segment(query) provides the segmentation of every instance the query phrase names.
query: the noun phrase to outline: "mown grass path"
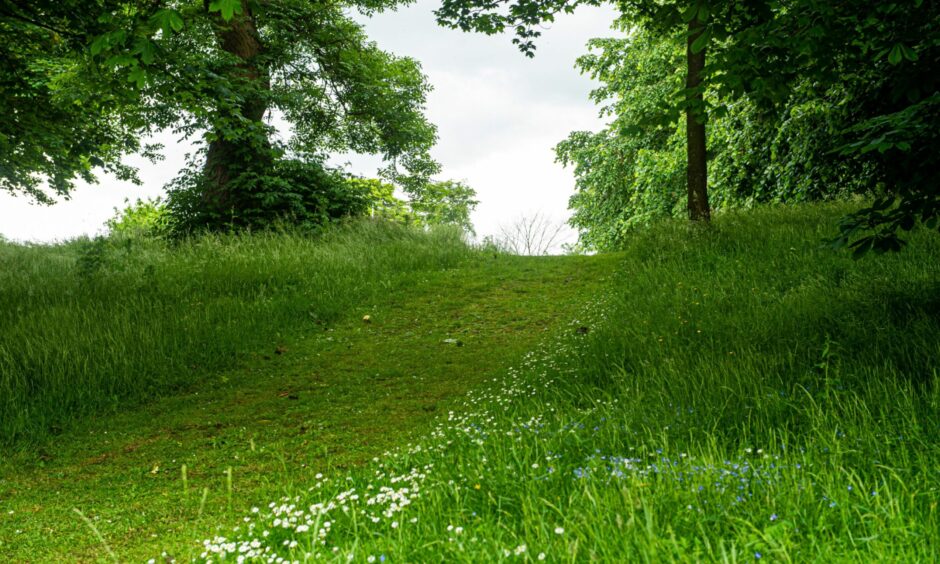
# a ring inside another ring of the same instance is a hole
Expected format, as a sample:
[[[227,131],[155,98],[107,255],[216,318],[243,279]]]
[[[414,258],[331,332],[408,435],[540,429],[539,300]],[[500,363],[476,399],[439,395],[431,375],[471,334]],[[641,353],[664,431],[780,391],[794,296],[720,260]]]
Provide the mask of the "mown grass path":
[[[424,429],[457,398],[506,367],[562,323],[570,322],[580,304],[597,293],[615,267],[616,257],[504,257],[473,260],[460,268],[419,275],[402,290],[390,291],[380,303],[366,304],[332,327],[311,326],[304,337],[272,341],[268,350],[255,352],[240,369],[202,379],[186,392],[83,424],[29,452],[5,453],[0,471],[0,561],[109,561],[111,556],[73,509],[88,515],[120,561],[142,561],[159,555],[164,548],[181,561],[200,551],[194,540],[211,535],[217,526],[232,527],[248,509],[303,486],[316,473],[358,464],[404,442]]]

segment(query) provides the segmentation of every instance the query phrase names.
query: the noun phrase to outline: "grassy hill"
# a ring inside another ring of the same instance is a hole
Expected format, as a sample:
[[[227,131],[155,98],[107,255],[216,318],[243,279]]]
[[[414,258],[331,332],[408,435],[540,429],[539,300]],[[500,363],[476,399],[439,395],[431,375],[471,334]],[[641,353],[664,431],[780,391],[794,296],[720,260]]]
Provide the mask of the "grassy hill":
[[[318,238],[286,233],[235,237],[204,237],[176,244],[138,238],[83,240],[57,246],[0,245],[0,390],[0,445],[52,435],[88,414],[123,410],[127,403],[136,403],[191,384],[203,374],[238,365],[246,356],[262,351],[273,351],[280,342],[319,328],[430,271],[454,267],[470,255],[456,231],[442,230],[427,233],[389,224],[366,222],[334,230]]]
[[[639,234],[622,254],[587,257],[518,258],[471,253],[453,241],[400,233],[343,236],[368,267],[341,260],[322,274],[315,263],[302,271],[326,284],[340,271],[357,291],[318,297],[316,319],[297,307],[316,292],[295,272],[310,254],[337,242],[268,238],[194,243],[182,250],[158,249],[156,264],[202,264],[212,276],[192,267],[172,279],[191,284],[179,292],[115,289],[124,274],[115,266],[84,291],[76,263],[50,249],[4,249],[27,266],[4,281],[1,303],[28,299],[29,280],[47,282],[51,312],[70,307],[54,288],[79,293],[84,303],[125,312],[139,295],[139,312],[175,308],[172,320],[192,310],[202,291],[223,311],[234,302],[251,304],[251,315],[193,325],[165,341],[187,343],[144,358],[175,363],[210,346],[227,358],[177,374],[183,364],[166,370],[159,399],[147,400],[147,384],[128,385],[113,404],[91,402],[80,417],[35,404],[55,415],[35,427],[29,414],[8,428],[24,435],[0,465],[0,553],[8,560],[135,560],[237,557],[403,562],[448,561],[755,561],[933,561],[940,552],[940,465],[940,237],[919,232],[904,252],[855,261],[820,245],[844,207],[814,206],[724,215],[709,230],[668,223]],[[226,284],[229,269],[247,262],[254,274]],[[264,261],[251,262],[256,244],[272,250]],[[48,344],[22,359],[46,359]],[[99,369],[88,368],[82,382],[97,382]],[[220,338],[244,333],[237,343],[217,344]],[[2,331],[4,355],[15,340]],[[214,249],[192,263],[196,248]],[[148,318],[127,314],[129,327]],[[49,421],[63,428],[51,437]]]

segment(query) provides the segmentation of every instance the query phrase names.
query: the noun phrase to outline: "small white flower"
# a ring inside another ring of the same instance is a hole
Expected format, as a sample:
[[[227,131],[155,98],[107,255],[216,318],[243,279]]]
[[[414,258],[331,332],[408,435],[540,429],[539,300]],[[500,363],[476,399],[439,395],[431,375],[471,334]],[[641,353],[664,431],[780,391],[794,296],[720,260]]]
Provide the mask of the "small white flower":
[[[564,533],[565,531],[565,529],[563,527],[559,526],[554,529],[555,534],[560,535]]]
[[[545,560],[546,556],[547,555],[543,552],[540,552],[538,556],[538,560],[541,561]]]

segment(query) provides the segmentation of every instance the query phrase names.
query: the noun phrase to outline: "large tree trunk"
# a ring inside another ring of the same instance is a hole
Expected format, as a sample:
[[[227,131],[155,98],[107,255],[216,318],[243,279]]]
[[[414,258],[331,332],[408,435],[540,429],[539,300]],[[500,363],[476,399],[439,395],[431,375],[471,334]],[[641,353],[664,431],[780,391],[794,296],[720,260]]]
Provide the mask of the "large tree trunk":
[[[267,151],[269,147],[262,122],[267,106],[262,92],[271,88],[267,71],[257,62],[263,47],[248,0],[242,0],[242,13],[234,15],[227,23],[219,15],[215,15],[220,48],[224,51],[237,57],[242,61],[231,72],[230,78],[236,86],[240,83],[244,85],[243,100],[236,112],[221,110],[218,117],[221,125],[216,127],[213,139],[209,144],[204,170],[206,182],[203,200],[209,211],[226,214],[236,205],[231,182],[244,168],[246,164],[259,164],[270,158]],[[238,114],[249,122],[247,129],[249,134],[235,137],[226,133],[226,121],[230,128],[233,120],[237,120]],[[209,0],[204,1],[208,10]]]
[[[710,217],[707,189],[706,135],[705,123],[706,117],[703,92],[699,91],[689,98],[686,110],[687,142],[687,176],[688,208],[689,218],[694,221],[709,221]],[[705,49],[693,54],[692,44],[702,33],[704,27],[697,17],[689,23],[689,32],[687,44],[687,73],[686,88],[691,89],[699,87],[702,81],[701,76],[705,66]]]

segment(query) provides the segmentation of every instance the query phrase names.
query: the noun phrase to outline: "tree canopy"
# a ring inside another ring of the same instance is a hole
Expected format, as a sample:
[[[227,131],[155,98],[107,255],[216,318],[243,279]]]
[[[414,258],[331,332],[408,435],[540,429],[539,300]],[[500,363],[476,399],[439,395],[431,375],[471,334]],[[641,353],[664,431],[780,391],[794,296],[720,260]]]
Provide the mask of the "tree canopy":
[[[49,203],[54,196],[68,194],[76,177],[93,183],[95,168],[108,171],[123,179],[135,179],[134,171],[120,162],[124,154],[141,150],[140,135],[150,125],[125,110],[121,97],[113,92],[97,73],[85,73],[82,67],[90,40],[106,28],[97,20],[100,12],[118,9],[118,2],[101,1],[92,3],[69,0],[58,2],[19,2],[6,0],[0,3],[0,103],[6,109],[0,116],[0,189],[29,196],[43,203]]]
[[[940,190],[937,186],[937,140],[940,88],[940,7],[935,1],[879,2],[868,0],[834,3],[797,0],[782,2],[751,0],[746,2],[625,0],[613,3],[622,12],[622,27],[639,29],[678,46],[687,41],[686,84],[674,80],[671,94],[662,91],[642,93],[644,82],[630,83],[630,61],[608,57],[604,69],[582,59],[581,68],[613,81],[611,90],[635,103],[640,97],[654,95],[657,99],[615,111],[619,121],[653,104],[659,105],[659,117],[608,130],[607,137],[642,137],[628,142],[634,152],[658,136],[635,126],[674,125],[685,111],[689,209],[694,219],[692,169],[703,166],[704,130],[693,136],[692,127],[737,112],[735,123],[766,139],[774,133],[768,124],[805,127],[808,143],[794,137],[776,147],[796,150],[792,157],[777,154],[776,166],[789,167],[790,180],[823,197],[858,190],[860,180],[875,204],[845,219],[833,243],[851,245],[859,254],[901,248],[899,233],[921,222],[935,228],[940,220]],[[446,25],[493,34],[510,28],[516,34],[514,41],[526,55],[532,55],[541,32],[538,26],[582,5],[598,5],[599,0],[444,0],[438,19]],[[585,153],[585,148],[602,140],[577,134],[559,148],[562,160],[581,166],[581,171],[614,170],[623,154],[616,151]],[[756,177],[767,177],[772,169],[759,159],[759,145],[731,131],[726,140],[756,151],[745,164]],[[604,181],[628,190],[630,184],[607,174]],[[769,183],[757,183],[744,190],[758,195]],[[709,166],[727,146],[707,152]],[[671,61],[660,69],[663,74],[677,75]],[[822,132],[800,114],[811,113]],[[694,57],[708,50],[708,64]],[[626,73],[623,80],[613,78],[618,69]],[[822,175],[809,165],[822,165]],[[621,202],[635,195],[617,195]]]
[[[420,183],[439,170],[428,152],[436,139],[435,129],[422,114],[429,86],[416,61],[383,52],[345,12],[352,9],[368,12],[395,7],[398,0],[324,3],[301,0],[180,0],[167,2],[103,1],[90,4],[46,2],[30,3],[28,12],[14,4],[3,7],[4,48],[14,56],[5,56],[5,78],[17,87],[4,89],[3,97],[29,109],[5,115],[0,130],[4,132],[3,187],[39,196],[39,174],[48,178],[56,193],[67,193],[76,177],[91,180],[95,166],[132,175],[120,162],[121,155],[139,150],[141,136],[166,128],[196,139],[201,148],[174,188],[192,193],[182,196],[181,208],[199,211],[198,223],[250,224],[276,213],[300,213],[313,186],[296,185],[299,177],[326,178],[331,173],[321,165],[329,153],[350,151],[379,154],[389,163],[388,176]],[[274,123],[282,120],[290,126],[286,137],[277,136]],[[24,32],[29,41],[17,46],[12,37]],[[56,124],[43,130],[42,123]]]
[[[411,194],[416,211],[436,189],[430,179],[440,168],[428,154],[437,134],[422,112],[430,86],[416,61],[383,52],[347,14],[351,9],[368,14],[397,7],[403,0],[346,0],[332,4],[301,0],[150,0],[36,1],[3,0],[0,4],[0,99],[8,109],[0,118],[0,188],[45,202],[68,193],[77,179],[93,182],[99,169],[135,181],[135,171],[120,161],[128,152],[158,158],[158,148],[143,143],[149,134],[168,129],[197,141],[198,150],[172,186],[168,205],[184,226],[217,228],[266,225],[275,217],[317,222],[359,209],[344,176],[324,164],[329,154],[351,151],[381,155],[387,164],[381,176]],[[723,2],[711,0],[620,0],[618,27],[627,37],[595,41],[578,66],[604,83],[592,96],[612,122],[602,133],[575,132],[557,148],[560,161],[576,166],[575,223],[595,245],[611,245],[631,226],[658,215],[682,213],[682,162],[685,170],[685,210],[691,219],[708,220],[710,209],[770,201],[788,202],[862,194],[874,203],[844,220],[833,244],[852,246],[858,254],[901,248],[901,233],[919,224],[940,225],[937,143],[940,129],[940,4],[929,0],[822,3],[811,0]],[[543,24],[582,5],[599,5],[602,0],[444,0],[436,15],[444,25],[491,34],[512,29],[519,49],[532,57]]]

